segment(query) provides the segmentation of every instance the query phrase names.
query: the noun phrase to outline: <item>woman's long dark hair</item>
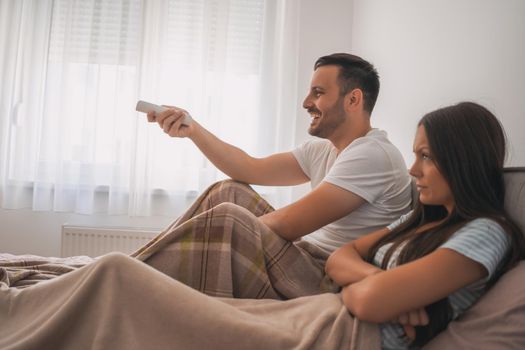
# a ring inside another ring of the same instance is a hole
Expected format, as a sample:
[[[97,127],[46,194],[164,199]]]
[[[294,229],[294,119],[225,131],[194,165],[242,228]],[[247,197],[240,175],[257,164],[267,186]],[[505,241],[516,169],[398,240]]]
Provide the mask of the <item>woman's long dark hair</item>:
[[[449,239],[453,233],[469,222],[477,218],[489,218],[500,224],[511,240],[510,250],[500,265],[489,285],[493,284],[501,274],[517,263],[525,254],[524,236],[504,211],[505,186],[503,176],[503,170],[506,153],[506,138],[502,126],[496,117],[484,107],[472,102],[463,102],[456,105],[442,108],[427,114],[420,121],[418,125],[424,127],[433,159],[441,174],[447,182],[454,197],[455,205],[449,216],[444,206],[427,205],[420,203],[418,199],[412,214],[406,221],[376,243],[369,251],[368,261],[371,261],[379,248],[388,243],[393,243],[386,253],[381,266],[385,269],[394,250],[403,242],[407,242],[399,255],[397,263],[401,264],[418,259],[432,252]],[[413,344],[421,347],[447,326],[452,317],[452,311],[447,297],[425,307],[430,319],[429,325],[416,327],[416,339]],[[440,224],[417,234],[416,229],[424,224],[441,220]]]

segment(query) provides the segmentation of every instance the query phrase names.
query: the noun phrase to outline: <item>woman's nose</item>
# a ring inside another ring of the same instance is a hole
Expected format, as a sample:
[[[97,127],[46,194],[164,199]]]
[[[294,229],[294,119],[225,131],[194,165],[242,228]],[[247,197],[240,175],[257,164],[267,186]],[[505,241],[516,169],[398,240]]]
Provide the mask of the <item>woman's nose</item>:
[[[409,174],[414,177],[416,177],[416,178],[420,176],[420,170],[419,172],[417,161],[415,161],[412,165],[409,170]]]

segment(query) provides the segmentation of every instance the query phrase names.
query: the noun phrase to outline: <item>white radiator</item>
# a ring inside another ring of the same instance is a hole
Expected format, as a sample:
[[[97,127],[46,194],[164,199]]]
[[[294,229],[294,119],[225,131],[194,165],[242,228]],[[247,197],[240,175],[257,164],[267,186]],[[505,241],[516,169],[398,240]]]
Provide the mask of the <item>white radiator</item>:
[[[61,256],[64,257],[81,255],[85,255],[93,257],[116,251],[122,252],[128,254],[146,243],[160,232],[160,230],[152,229],[142,229],[130,227],[97,227],[77,226],[65,224],[62,226],[61,245]]]

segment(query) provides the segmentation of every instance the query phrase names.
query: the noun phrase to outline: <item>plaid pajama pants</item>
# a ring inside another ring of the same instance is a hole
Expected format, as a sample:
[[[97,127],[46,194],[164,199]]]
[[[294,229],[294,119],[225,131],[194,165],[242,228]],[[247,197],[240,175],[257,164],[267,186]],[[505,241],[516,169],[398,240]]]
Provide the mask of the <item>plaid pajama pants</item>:
[[[183,215],[151,241],[131,255],[171,277],[191,287],[211,296],[235,298],[258,298],[287,299],[326,292],[337,291],[337,287],[324,275],[324,265],[328,254],[315,246],[305,241],[290,242],[283,239],[259,221],[258,217],[274,210],[263,198],[248,185],[230,180],[226,180],[210,186]]]

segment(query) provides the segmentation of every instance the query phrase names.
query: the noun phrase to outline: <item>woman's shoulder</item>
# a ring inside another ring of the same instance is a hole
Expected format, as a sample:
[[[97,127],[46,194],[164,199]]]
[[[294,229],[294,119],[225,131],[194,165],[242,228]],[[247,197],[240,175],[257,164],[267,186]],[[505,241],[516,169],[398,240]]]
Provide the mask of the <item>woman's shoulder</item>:
[[[511,239],[502,226],[494,219],[481,217],[470,221],[455,232],[441,247],[451,249],[467,257],[484,265],[489,273],[487,280],[491,277],[499,264],[507,253],[510,247]]]
[[[465,244],[473,244],[477,242],[491,243],[493,244],[498,243],[498,245],[507,246],[510,242],[510,237],[500,223],[494,219],[486,217],[481,217],[471,220],[454,232],[447,242],[452,241],[464,241]]]
[[[474,230],[479,233],[494,234],[501,234],[506,236],[504,229],[499,222],[494,219],[486,217],[480,217],[469,221],[456,232],[456,234]]]

